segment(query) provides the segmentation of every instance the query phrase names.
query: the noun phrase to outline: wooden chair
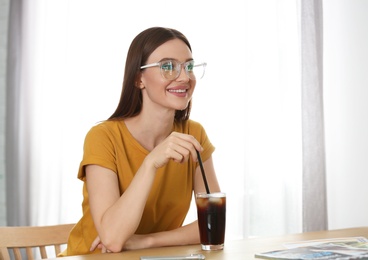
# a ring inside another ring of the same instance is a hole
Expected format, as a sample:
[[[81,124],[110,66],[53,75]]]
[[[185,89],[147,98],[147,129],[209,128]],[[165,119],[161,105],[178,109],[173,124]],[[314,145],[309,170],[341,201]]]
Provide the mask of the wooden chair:
[[[54,248],[55,252],[55,258],[61,251],[61,245],[66,244],[71,230],[75,224],[60,224],[62,225],[46,226],[25,226],[17,227],[13,226],[5,227],[0,227],[0,260],[11,260],[9,251],[13,251],[14,257],[17,260],[21,260],[22,258],[21,249],[26,252],[27,259],[34,259],[34,248],[39,249],[40,254],[42,259],[48,258],[46,248],[49,247]]]

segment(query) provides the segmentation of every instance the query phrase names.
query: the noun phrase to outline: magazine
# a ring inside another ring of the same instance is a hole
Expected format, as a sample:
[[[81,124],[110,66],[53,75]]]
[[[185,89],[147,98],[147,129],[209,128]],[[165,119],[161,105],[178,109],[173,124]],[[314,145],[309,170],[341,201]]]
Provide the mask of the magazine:
[[[284,244],[286,249],[266,252],[257,254],[254,256],[258,258],[269,259],[301,259],[299,260],[308,259],[336,259],[343,260],[364,259],[368,259],[368,239],[361,237],[350,237],[346,238],[327,239],[304,241],[300,242],[296,242]]]

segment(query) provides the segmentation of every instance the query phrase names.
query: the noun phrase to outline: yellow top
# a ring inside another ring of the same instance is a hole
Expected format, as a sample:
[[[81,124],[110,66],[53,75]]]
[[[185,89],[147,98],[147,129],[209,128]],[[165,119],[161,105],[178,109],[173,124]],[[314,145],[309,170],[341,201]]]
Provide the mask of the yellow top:
[[[84,199],[82,204],[83,216],[73,229],[70,235],[66,251],[62,255],[71,255],[95,253],[99,253],[98,248],[93,252],[88,251],[97,234],[91,215],[85,180],[85,166],[91,164],[96,164],[110,169],[118,175],[120,192],[121,195],[126,190],[143,161],[149,152],[138,143],[131,134],[122,120],[116,121],[105,121],[91,128],[86,137],[84,145],[84,155],[78,173],[78,178],[84,181],[83,190]],[[157,170],[156,176],[145,207],[140,224],[136,231],[136,234],[143,234],[171,230],[181,226],[189,209],[192,197],[193,185],[193,177],[198,164],[190,160],[186,164],[181,164],[171,161],[165,166]],[[215,149],[209,140],[203,127],[198,123],[189,119],[188,121],[174,124],[173,131],[193,135],[201,144],[204,150],[201,154],[203,161],[207,160],[211,155]]]

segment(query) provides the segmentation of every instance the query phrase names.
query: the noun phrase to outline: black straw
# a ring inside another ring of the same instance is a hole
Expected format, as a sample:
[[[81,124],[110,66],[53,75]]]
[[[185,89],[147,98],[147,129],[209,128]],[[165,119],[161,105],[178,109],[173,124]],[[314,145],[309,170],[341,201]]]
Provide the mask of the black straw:
[[[201,171],[202,175],[206,190],[207,194],[210,194],[210,192],[206,177],[202,161],[200,154],[197,150],[196,153],[197,151],[197,156]]]

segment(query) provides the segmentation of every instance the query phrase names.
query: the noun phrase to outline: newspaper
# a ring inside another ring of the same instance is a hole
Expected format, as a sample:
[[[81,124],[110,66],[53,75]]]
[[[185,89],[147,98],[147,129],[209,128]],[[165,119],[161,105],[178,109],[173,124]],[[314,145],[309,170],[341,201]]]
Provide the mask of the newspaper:
[[[364,237],[346,237],[344,238],[325,239],[317,240],[301,241],[284,244],[286,249],[261,253],[254,255],[258,258],[269,259],[312,259],[336,259],[343,260],[364,259],[368,259],[368,239]]]

